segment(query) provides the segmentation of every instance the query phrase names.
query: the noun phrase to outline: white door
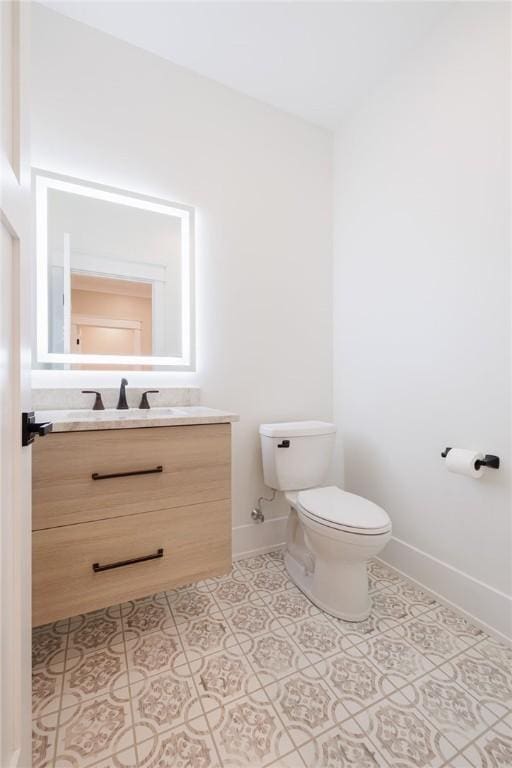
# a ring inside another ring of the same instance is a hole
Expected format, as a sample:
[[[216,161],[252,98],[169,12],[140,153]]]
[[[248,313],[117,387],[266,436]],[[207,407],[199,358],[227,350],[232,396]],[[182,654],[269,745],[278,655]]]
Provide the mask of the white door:
[[[26,132],[26,88],[29,3],[4,1],[0,2],[0,69],[1,75],[0,186],[0,618],[0,768],[28,768],[32,765],[31,734],[30,642],[31,638],[31,482],[30,448],[21,447],[21,411],[30,409],[30,329],[31,325],[30,264],[30,167],[27,153],[28,139]]]

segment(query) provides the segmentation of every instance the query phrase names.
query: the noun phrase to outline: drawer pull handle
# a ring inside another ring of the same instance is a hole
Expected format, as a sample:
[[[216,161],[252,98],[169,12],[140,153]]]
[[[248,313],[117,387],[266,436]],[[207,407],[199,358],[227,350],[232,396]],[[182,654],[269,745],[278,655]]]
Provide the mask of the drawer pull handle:
[[[163,548],[159,548],[156,553],[122,561],[101,565],[98,563],[93,563],[92,568],[95,573],[108,570],[155,559],[162,558],[164,554]]]
[[[163,467],[164,466],[160,465],[156,467],[151,469],[131,471],[118,473],[105,474],[93,473],[91,478],[94,480],[100,480],[121,477],[133,476],[138,475],[144,475],[163,472]]]

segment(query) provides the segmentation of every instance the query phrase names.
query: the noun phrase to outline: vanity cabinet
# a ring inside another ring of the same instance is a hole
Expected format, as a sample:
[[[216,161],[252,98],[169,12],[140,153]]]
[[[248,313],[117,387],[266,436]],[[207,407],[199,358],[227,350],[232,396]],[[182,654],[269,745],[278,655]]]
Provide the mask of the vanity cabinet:
[[[228,572],[231,565],[231,503],[230,498],[231,424],[215,424],[53,433],[33,446],[33,622],[35,626],[151,594],[196,580]]]

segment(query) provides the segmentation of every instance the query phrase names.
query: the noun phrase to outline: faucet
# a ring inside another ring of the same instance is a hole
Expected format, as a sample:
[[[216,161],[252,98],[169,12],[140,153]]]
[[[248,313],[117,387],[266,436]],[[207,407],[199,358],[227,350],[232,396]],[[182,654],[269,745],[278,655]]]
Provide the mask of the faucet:
[[[126,378],[122,378],[121,381],[119,396],[118,402],[116,408],[119,410],[126,409],[130,409],[127,402],[125,389],[128,382]]]
[[[150,390],[143,392],[139,406],[139,409],[150,409],[150,405],[147,396],[149,394],[158,394],[160,390]]]
[[[82,394],[95,394],[95,399],[94,404],[92,410],[104,410],[104,405],[102,401],[102,397],[100,392],[92,390],[82,390]]]

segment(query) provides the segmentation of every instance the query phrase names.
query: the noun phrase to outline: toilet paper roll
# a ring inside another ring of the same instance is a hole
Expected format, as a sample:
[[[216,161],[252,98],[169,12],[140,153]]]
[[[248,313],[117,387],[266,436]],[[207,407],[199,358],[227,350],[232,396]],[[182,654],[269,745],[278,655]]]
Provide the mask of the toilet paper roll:
[[[465,475],[474,478],[480,478],[485,472],[485,467],[475,468],[475,462],[478,460],[482,461],[485,457],[482,453],[467,449],[452,448],[449,452],[446,458],[446,467],[451,472]]]

